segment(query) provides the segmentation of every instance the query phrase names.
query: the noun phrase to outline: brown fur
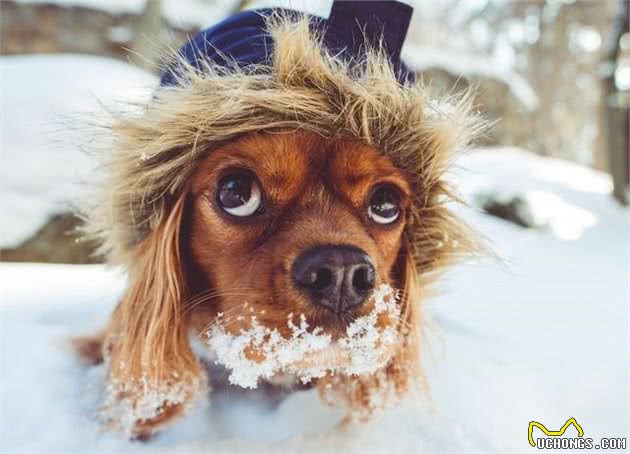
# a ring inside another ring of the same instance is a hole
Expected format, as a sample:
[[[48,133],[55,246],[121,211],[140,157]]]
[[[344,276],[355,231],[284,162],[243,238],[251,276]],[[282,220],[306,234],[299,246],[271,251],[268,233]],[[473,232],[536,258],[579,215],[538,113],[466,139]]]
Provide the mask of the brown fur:
[[[364,62],[342,62],[322,49],[320,39],[310,31],[306,20],[272,17],[268,25],[275,42],[273,65],[256,68],[256,74],[237,68],[226,70],[208,64],[202,75],[182,62],[179,87],[161,89],[140,116],[122,118],[113,126],[117,144],[105,163],[108,173],[92,208],[87,211],[89,231],[100,239],[112,260],[125,264],[130,270],[130,287],[111,318],[104,343],[111,383],[116,383],[114,401],[138,398],[137,383],[189,383],[184,400],[191,401],[200,391],[202,371],[188,344],[188,328],[203,331],[220,311],[227,315],[228,327],[235,332],[243,325],[237,317],[253,307],[261,323],[286,333],[287,313],[304,313],[314,325],[326,322],[293,288],[287,273],[298,252],[317,244],[350,244],[365,250],[375,262],[379,281],[404,289],[402,340],[385,369],[371,377],[339,377],[321,380],[321,392],[339,394],[348,405],[366,415],[377,408],[370,396],[379,388],[396,397],[404,394],[421,377],[418,354],[420,330],[419,295],[451,259],[470,252],[476,245],[445,205],[452,195],[442,178],[453,150],[465,146],[481,124],[470,112],[469,99],[460,97],[445,113],[420,83],[399,85],[385,56],[372,49]],[[213,204],[212,192],[224,169],[243,166],[256,173],[273,207],[255,223],[233,224]],[[390,226],[376,226],[365,220],[365,203],[370,190],[378,182],[392,183],[403,193],[403,220]],[[170,405],[165,399],[157,417],[137,421],[131,435],[146,436],[182,413],[186,402]],[[367,304],[354,315],[370,312]],[[83,344],[85,351],[93,352],[93,344]],[[340,328],[328,327],[337,336]]]
[[[195,323],[200,330],[216,312],[241,315],[245,301],[255,310],[257,318],[265,325],[276,327],[285,335],[291,334],[285,320],[288,313],[305,314],[316,326],[326,322],[326,314],[319,313],[292,284],[289,269],[299,253],[310,247],[323,244],[342,244],[355,246],[369,254],[379,272],[378,283],[389,283],[400,246],[404,222],[385,227],[367,221],[365,211],[370,189],[381,182],[395,183],[410,194],[409,184],[403,174],[387,159],[368,146],[343,141],[325,140],[312,134],[289,132],[270,135],[253,135],[216,150],[201,163],[191,181],[190,254],[194,268],[200,272],[201,292],[208,289],[207,282],[215,291],[207,297],[214,300],[211,315],[203,309],[191,311]],[[254,170],[273,206],[257,221],[244,225],[227,221],[221,210],[215,206],[212,192],[225,170],[243,168]],[[226,319],[227,328],[236,333],[243,327],[235,317]],[[372,307],[366,306],[356,317],[368,312]],[[196,304],[205,302],[205,298],[196,298]]]

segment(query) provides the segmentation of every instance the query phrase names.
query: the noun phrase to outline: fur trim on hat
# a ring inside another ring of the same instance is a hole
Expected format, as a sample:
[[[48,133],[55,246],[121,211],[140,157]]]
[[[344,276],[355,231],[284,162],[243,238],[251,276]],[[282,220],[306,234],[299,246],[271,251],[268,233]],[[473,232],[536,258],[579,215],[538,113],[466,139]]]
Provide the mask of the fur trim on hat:
[[[270,64],[244,68],[224,68],[207,61],[201,71],[182,60],[176,62],[178,82],[176,86],[160,88],[140,114],[116,119],[112,128],[115,141],[112,151],[104,157],[106,177],[86,211],[87,232],[102,242],[102,251],[114,262],[129,264],[135,247],[167,216],[177,198],[186,188],[197,161],[227,142],[251,132],[303,129],[328,137],[350,138],[375,147],[399,167],[413,174],[414,199],[405,234],[420,276],[439,267],[448,259],[469,251],[474,244],[466,230],[448,210],[446,204],[452,195],[443,178],[453,152],[465,148],[485,124],[471,110],[470,95],[435,101],[421,82],[399,83],[386,55],[378,49],[368,49],[364,57],[355,61],[344,61],[323,49],[321,36],[312,30],[306,18],[271,16],[266,21],[275,46]]]

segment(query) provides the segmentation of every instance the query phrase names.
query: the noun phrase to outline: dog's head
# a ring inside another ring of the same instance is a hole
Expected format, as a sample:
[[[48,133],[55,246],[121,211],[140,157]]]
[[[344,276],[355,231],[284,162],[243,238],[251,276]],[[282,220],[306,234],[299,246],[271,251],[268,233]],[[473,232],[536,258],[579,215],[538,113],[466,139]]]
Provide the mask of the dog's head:
[[[370,295],[376,287],[386,283],[398,289],[404,286],[403,270],[406,259],[403,237],[411,195],[411,186],[406,175],[388,159],[371,147],[347,140],[326,140],[312,133],[298,132],[283,132],[274,134],[254,134],[235,141],[213,152],[196,167],[190,188],[188,235],[184,239],[195,281],[188,284],[193,290],[196,322],[201,329],[218,313],[224,314],[224,324],[234,333],[247,326],[252,314],[262,324],[289,336],[287,317],[292,314],[299,318],[303,313],[309,326],[320,327],[334,336],[343,334],[348,324],[373,310]]]
[[[176,86],[161,89],[138,117],[124,118],[115,124],[116,147],[107,160],[109,173],[88,215],[90,230],[104,241],[104,249],[130,269],[130,286],[113,319],[121,332],[111,363],[115,376],[156,380],[197,375],[200,369],[187,339],[191,325],[203,332],[221,316],[226,330],[234,334],[253,321],[284,336],[295,335],[301,314],[309,325],[337,340],[356,321],[375,314],[371,292],[383,283],[402,291],[398,304],[400,319],[377,313],[377,323],[385,334],[389,326],[403,336],[382,362],[408,368],[415,360],[400,353],[416,347],[407,333],[416,329],[413,289],[422,288],[451,258],[469,252],[469,235],[446,206],[451,194],[443,177],[453,150],[465,146],[480,126],[467,98],[436,103],[420,82],[400,82],[386,55],[370,50],[361,64],[343,61],[325,50],[305,19],[280,18],[268,26],[275,47],[271,61],[253,69],[224,69],[205,62],[202,71],[183,61]],[[258,340],[273,336],[272,331],[257,331]]]

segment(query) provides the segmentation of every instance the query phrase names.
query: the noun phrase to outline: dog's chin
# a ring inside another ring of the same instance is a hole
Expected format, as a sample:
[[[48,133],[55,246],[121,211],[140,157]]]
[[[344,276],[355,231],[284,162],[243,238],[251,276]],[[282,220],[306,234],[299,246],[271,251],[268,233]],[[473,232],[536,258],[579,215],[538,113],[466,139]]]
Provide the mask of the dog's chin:
[[[341,373],[352,368],[354,364],[352,357],[352,353],[345,349],[338,343],[335,343],[328,348],[320,351],[307,353],[298,361],[291,364],[292,368],[307,369],[319,369],[326,370],[333,373]],[[396,349],[396,344],[390,344],[383,348],[370,366],[375,370],[384,367],[393,356]]]
[[[348,374],[345,372],[353,367],[353,363],[347,351],[342,350],[337,344],[327,349],[317,352],[308,353],[300,360],[290,365],[288,369],[293,370],[297,369],[304,370],[321,370],[326,371],[327,375],[336,376],[355,376],[361,374]],[[292,388],[299,387],[308,388],[314,385],[314,381],[304,382],[298,373],[283,371],[282,370],[265,380],[270,384],[287,388]],[[396,348],[393,344],[387,348],[378,358],[373,365],[375,370],[383,369],[394,356]]]

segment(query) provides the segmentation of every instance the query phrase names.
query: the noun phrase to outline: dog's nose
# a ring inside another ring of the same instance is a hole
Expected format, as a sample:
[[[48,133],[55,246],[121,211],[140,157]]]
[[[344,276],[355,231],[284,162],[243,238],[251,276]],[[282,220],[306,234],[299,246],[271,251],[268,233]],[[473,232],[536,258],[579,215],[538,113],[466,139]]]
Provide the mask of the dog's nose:
[[[363,251],[355,247],[343,245],[322,245],[307,250],[300,254],[294,263],[292,270],[292,274],[295,285],[307,295],[312,303],[326,308],[339,315],[348,309],[362,304],[374,286],[375,278],[375,270],[367,254]]]

